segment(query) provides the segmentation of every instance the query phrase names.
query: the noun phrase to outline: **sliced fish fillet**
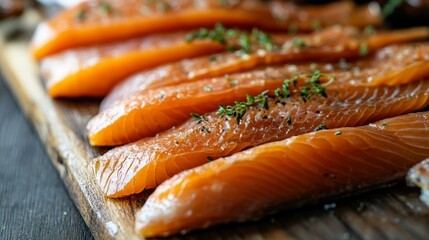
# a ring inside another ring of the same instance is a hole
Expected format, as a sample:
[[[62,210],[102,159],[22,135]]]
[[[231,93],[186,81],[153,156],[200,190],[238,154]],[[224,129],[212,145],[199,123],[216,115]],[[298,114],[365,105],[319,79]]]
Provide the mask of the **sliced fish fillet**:
[[[216,113],[206,115],[208,121],[203,121],[199,123],[192,119],[177,127],[150,138],[146,138],[130,144],[115,148],[92,161],[96,180],[107,197],[121,197],[141,192],[145,189],[153,188],[167,179],[184,170],[196,167],[205,163],[210,159],[215,159],[233,154],[248,148],[302,134],[314,131],[319,126],[323,124],[328,128],[349,127],[367,124],[384,118],[391,117],[420,110],[429,106],[429,80],[394,87],[376,87],[328,88],[328,98],[315,98],[305,103],[296,96],[284,102],[278,102],[273,99],[269,100],[269,111],[256,106],[248,109],[239,125],[235,119],[220,119]]]
[[[105,106],[102,112],[93,118],[88,125],[88,135],[91,144],[104,146],[119,145],[139,140],[144,137],[149,137],[179,124],[188,119],[191,113],[201,114],[213,111],[220,105],[229,105],[237,101],[245,100],[247,94],[256,95],[266,90],[270,90],[272,95],[274,89],[281,87],[284,79],[290,79],[297,73],[302,73],[314,68],[314,63],[260,68],[254,71],[217,78],[202,80],[138,92],[129,95],[111,103],[110,107]],[[348,87],[352,84],[371,85],[388,85],[397,84],[419,80],[429,75],[429,46],[420,44],[415,47],[408,45],[390,47],[382,50],[375,56],[362,61],[339,64],[320,63],[318,68],[330,69],[325,72],[333,75],[336,79],[333,85]]]
[[[170,62],[179,60],[223,51],[225,46],[213,41],[207,40],[201,40],[190,43],[185,42],[186,32],[159,34],[141,38],[128,40],[124,42],[119,42],[101,45],[68,50],[45,58],[41,62],[41,75],[45,79],[49,94],[53,97],[103,97],[119,82],[136,72]]]
[[[300,7],[291,2],[277,1],[266,2],[255,0],[228,1],[208,0],[159,0],[155,1],[127,0],[120,1],[112,0],[90,0],[64,11],[56,17],[39,25],[33,37],[32,44],[32,50],[34,58],[39,59],[63,50],[71,48],[127,39],[134,37],[160,32],[180,30],[201,27],[213,27],[218,21],[228,26],[247,27],[256,27],[267,30],[287,30],[292,27],[301,31],[310,31],[315,21],[322,27],[335,24],[362,26],[371,25],[379,25],[381,21],[379,9],[366,5],[359,7],[350,2],[335,3],[323,6],[311,7]]]
[[[148,199],[143,207],[136,215],[136,232],[148,237],[163,236],[199,228],[204,228],[221,223],[251,220],[280,209],[289,208],[312,201],[367,188],[403,178],[408,168],[421,161],[429,155],[429,112],[423,112],[387,119],[362,127],[333,129],[310,133],[259,146],[178,174],[158,187]]]
[[[178,84],[186,82],[193,82],[201,79],[222,76],[239,72],[248,71],[259,66],[263,66],[284,63],[296,63],[300,61],[337,61],[341,59],[358,58],[362,57],[362,47],[365,46],[365,53],[369,54],[374,53],[381,48],[390,44],[416,41],[428,38],[429,34],[428,28],[417,28],[387,32],[382,32],[369,36],[360,33],[356,28],[348,27],[337,27],[328,28],[320,32],[315,33],[307,37],[302,37],[305,47],[296,46],[296,38],[285,42],[280,51],[270,52],[263,50],[256,51],[247,55],[239,56],[234,53],[226,53],[214,55],[210,57],[203,57],[189,60],[185,60],[136,74],[117,86],[102,104],[102,109],[104,109],[117,100],[134,93],[156,88]],[[373,85],[379,85],[379,82],[374,80]],[[393,55],[395,55],[395,49],[392,49]],[[399,56],[397,62],[400,64]],[[411,52],[418,52],[414,50]],[[387,58],[383,56],[380,58]]]

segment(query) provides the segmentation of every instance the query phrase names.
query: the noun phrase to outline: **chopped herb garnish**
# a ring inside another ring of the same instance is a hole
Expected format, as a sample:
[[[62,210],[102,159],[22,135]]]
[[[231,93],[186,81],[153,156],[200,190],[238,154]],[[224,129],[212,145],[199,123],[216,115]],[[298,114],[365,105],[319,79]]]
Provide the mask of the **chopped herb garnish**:
[[[330,85],[335,79],[332,75],[320,73],[319,71],[316,71],[312,74],[295,74],[291,81],[288,79],[284,81],[281,89],[279,88],[274,91],[276,98],[280,99],[284,98],[288,98],[291,96],[291,92],[290,87],[291,83],[294,88],[296,88],[298,79],[303,78],[309,78],[310,80],[306,82],[306,86],[300,87],[299,90],[300,95],[303,101],[305,102],[310,99],[315,95],[318,95],[323,97],[327,97],[326,87]],[[329,79],[327,83],[321,84],[320,77],[328,77]]]
[[[164,93],[160,93],[159,96],[160,99],[162,100],[165,96],[165,94]]]
[[[240,55],[244,55],[249,53],[252,51],[251,40],[250,36],[248,34],[244,33],[242,33],[239,38],[238,43],[238,44],[241,49],[237,51],[237,54]]]
[[[337,135],[341,135],[342,133],[342,131],[337,131],[333,134]]]
[[[209,92],[211,92],[213,90],[211,86],[204,86],[203,90],[204,88],[204,91]]]
[[[392,14],[393,14],[396,8],[397,8],[402,4],[403,0],[388,0],[386,4],[383,6],[382,10],[382,14],[384,18],[386,18]]]
[[[204,115],[200,115],[196,113],[191,113],[191,116],[196,120],[197,124],[199,124],[203,121],[208,121],[208,120]]]
[[[374,34],[375,33],[375,29],[374,26],[370,25],[369,25],[365,27],[363,31],[365,35],[369,36],[370,35]]]
[[[322,29],[322,25],[320,21],[321,20],[315,19],[311,21],[311,26],[313,30],[314,31],[318,31]]]
[[[279,100],[288,98],[292,95],[291,86],[295,87],[294,92],[299,92],[296,88],[297,86],[298,79],[303,78],[311,79],[306,82],[307,86],[301,87],[299,91],[301,98],[305,101],[309,100],[312,96],[317,95],[324,97],[327,97],[326,91],[326,87],[330,85],[336,78],[331,75],[321,73],[317,71],[312,74],[295,74],[292,79],[286,79],[282,85],[282,88],[275,89],[274,93],[276,98]],[[220,106],[217,113],[222,118],[226,116],[232,117],[236,118],[238,124],[240,123],[247,110],[248,107],[258,103],[261,108],[268,109],[268,90],[267,90],[256,96],[247,95],[247,102],[235,102],[235,106]],[[321,77],[329,77],[328,82],[321,84]]]
[[[299,47],[299,48],[303,48],[307,46],[305,42],[302,38],[294,38],[291,42],[292,46]]]
[[[238,124],[240,123],[247,110],[247,107],[251,106],[255,104],[259,104],[259,106],[263,108],[268,109],[268,97],[267,95],[268,91],[265,91],[260,94],[254,97],[249,95],[247,95],[247,101],[245,102],[235,102],[235,106],[220,106],[217,112],[218,115],[222,118],[226,116],[233,117],[235,117]]]
[[[217,56],[213,55],[212,56],[211,55],[209,59],[210,61],[211,62],[217,61]]]
[[[385,127],[389,125],[387,123],[383,123],[382,126]]]
[[[164,2],[158,2],[156,8],[157,6],[157,9],[158,11],[164,13],[162,12],[166,12],[171,6],[168,3]]]
[[[314,131],[317,131],[324,130],[328,129],[325,124],[320,124],[322,125],[317,126]]]
[[[109,3],[103,2],[102,4],[101,2],[100,9],[101,9],[103,13],[108,14],[110,14],[112,11],[112,5]]]
[[[231,79],[230,75],[226,74],[228,75],[225,75],[225,78],[228,82],[232,80]]]
[[[79,21],[83,21],[85,20],[87,15],[87,11],[82,9],[80,10],[76,13],[75,18]]]
[[[415,97],[411,94],[409,94],[407,98],[409,100],[411,100]]]
[[[294,22],[290,24],[288,30],[290,34],[296,34],[298,31],[298,24]]]
[[[263,32],[257,29],[256,28],[252,30],[251,35],[247,32],[235,29],[227,29],[221,24],[216,24],[214,29],[201,28],[188,34],[185,38],[185,42],[191,42],[198,39],[209,39],[213,41],[217,42],[226,46],[226,51],[237,51],[237,55],[245,55],[253,51],[253,46],[256,45],[260,48],[264,48],[268,51],[272,51],[276,49],[276,47],[273,43],[270,35]],[[229,42],[234,39],[233,43]]]
[[[312,96],[317,95],[327,98],[326,87],[329,85],[333,82],[335,78],[331,75],[327,74],[321,74],[318,70],[311,75],[311,80],[306,83],[311,86],[307,87],[302,87],[301,90],[301,96],[304,102],[307,100],[309,100]],[[324,84],[320,84],[320,78],[323,77],[328,77],[330,78],[328,82]],[[305,91],[303,91],[303,88],[305,88]]]
[[[367,43],[361,43],[360,46],[360,50],[359,48],[360,54],[361,56],[365,56],[368,55],[368,50],[369,52],[368,45]]]
[[[232,81],[229,83],[230,88],[231,87],[236,86],[238,85],[238,81],[236,80]]]
[[[206,126],[202,126],[201,131],[203,132],[210,133],[210,131]]]
[[[272,39],[270,35],[265,33],[261,31],[256,28],[255,27],[252,31],[252,34],[253,38],[257,40],[259,44],[259,46],[264,48],[268,51],[272,51],[276,50],[276,46],[273,44]]]
[[[209,156],[208,156],[207,157],[207,161],[210,162],[215,160],[211,157]]]
[[[289,126],[292,125],[292,120],[291,116],[288,116],[287,121],[287,123]]]

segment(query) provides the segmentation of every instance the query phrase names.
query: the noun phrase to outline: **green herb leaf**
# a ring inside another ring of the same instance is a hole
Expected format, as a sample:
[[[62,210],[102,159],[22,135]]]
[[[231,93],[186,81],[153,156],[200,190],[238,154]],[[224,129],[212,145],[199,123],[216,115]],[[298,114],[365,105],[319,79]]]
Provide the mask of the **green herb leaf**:
[[[210,60],[209,58],[210,62],[218,61],[217,60],[217,56],[215,55],[210,56]]]
[[[305,42],[302,38],[293,38],[291,42],[292,46],[299,47],[299,48],[303,48],[307,46]]]
[[[293,23],[289,24],[288,30],[290,34],[296,34],[298,31],[298,24],[295,22],[291,22]]]
[[[287,121],[287,123],[289,126],[292,125],[292,120],[291,116],[288,116]]]
[[[112,11],[112,5],[110,3],[104,2],[102,4],[101,2],[100,9],[101,9],[103,13],[108,14],[110,14]]]
[[[316,19],[313,19],[311,22],[311,26],[314,32],[315,31],[320,31],[322,29],[322,25],[320,21],[321,20]]]
[[[375,29],[374,26],[370,25],[369,25],[365,27],[363,31],[365,35],[369,36],[370,35],[374,34],[375,33]]]
[[[206,126],[202,126],[201,131],[203,132],[210,133],[210,131]]]
[[[87,11],[82,9],[78,11],[75,16],[76,20],[80,21],[81,22],[85,20],[87,16]]]
[[[199,124],[203,121],[206,121],[207,123],[208,119],[203,115],[200,115],[196,113],[191,113],[191,116],[196,120],[197,124]]]
[[[394,13],[395,9],[399,7],[403,2],[403,0],[388,0],[386,4],[382,7],[382,14],[384,18],[386,18]]]
[[[221,24],[216,24],[214,28],[210,30],[205,28],[201,28],[186,35],[185,40],[187,42],[191,42],[198,39],[209,39],[219,43],[225,45],[227,51],[236,51],[237,49],[236,55],[245,55],[253,51],[254,44],[260,48],[264,48],[268,51],[273,51],[277,48],[272,41],[271,36],[257,29],[256,28],[252,30],[251,35],[247,32],[235,29],[227,29]]]
[[[361,56],[365,56],[368,55],[368,50],[369,52],[368,45],[367,43],[361,43],[360,46],[360,50],[359,48],[360,54]]]
[[[341,135],[342,133],[342,131],[337,131],[333,134],[336,135]]]
[[[286,99],[290,97],[292,93],[291,84],[294,88],[294,92],[298,92],[303,100],[304,101],[310,100],[312,96],[317,95],[327,98],[326,87],[330,85],[335,79],[332,75],[320,73],[321,72],[317,71],[311,74],[295,74],[292,80],[286,79],[282,85],[282,87],[274,90],[274,94],[277,100]],[[269,109],[269,103],[268,90],[267,90],[256,96],[246,95],[246,102],[235,102],[235,106],[219,106],[217,113],[222,118],[226,116],[235,117],[238,124],[240,123],[247,110],[248,107],[257,104],[259,108]],[[297,91],[297,81],[301,78],[311,79],[305,83],[308,85],[299,88],[299,91]],[[328,82],[321,84],[321,77],[328,78]],[[289,125],[291,123],[291,118],[289,117],[287,121]],[[226,76],[227,79],[230,79],[229,76]]]
[[[233,117],[235,117],[238,124],[240,123],[243,117],[247,111],[247,108],[255,104],[259,104],[259,107],[263,108],[268,109],[268,94],[267,96],[268,91],[265,91],[260,94],[256,96],[247,95],[247,97],[246,102],[235,102],[235,106],[220,106],[217,112],[218,115],[222,118],[226,116]]]
[[[320,124],[322,125],[317,126],[314,131],[317,131],[324,130],[328,129],[325,124]]]

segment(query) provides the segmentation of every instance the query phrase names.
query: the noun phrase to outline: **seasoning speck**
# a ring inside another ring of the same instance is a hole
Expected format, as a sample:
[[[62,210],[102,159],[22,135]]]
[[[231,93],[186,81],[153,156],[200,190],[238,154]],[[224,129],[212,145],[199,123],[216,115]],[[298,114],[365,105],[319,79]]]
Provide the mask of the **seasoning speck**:
[[[324,130],[328,129],[325,124],[320,124],[322,125],[317,126],[314,131],[317,131]]]
[[[204,86],[203,90],[204,88],[204,91],[209,92],[213,91],[212,90],[212,87],[210,86]]]

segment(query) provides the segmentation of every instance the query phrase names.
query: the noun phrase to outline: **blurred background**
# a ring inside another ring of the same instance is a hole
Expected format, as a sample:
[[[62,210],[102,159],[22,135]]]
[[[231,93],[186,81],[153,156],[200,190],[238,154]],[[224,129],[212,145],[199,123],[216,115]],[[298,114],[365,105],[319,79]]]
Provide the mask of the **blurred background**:
[[[353,1],[359,4],[373,2],[379,5],[383,11],[384,21],[384,26],[391,28],[401,28],[415,26],[429,25],[429,0],[355,0]],[[39,1],[31,0],[0,0],[0,19],[19,16],[26,8],[33,7],[39,7],[48,5],[54,7],[71,7],[85,0],[37,0]],[[332,0],[289,0],[298,4],[307,5],[313,5],[330,3],[331,2],[336,2]]]

